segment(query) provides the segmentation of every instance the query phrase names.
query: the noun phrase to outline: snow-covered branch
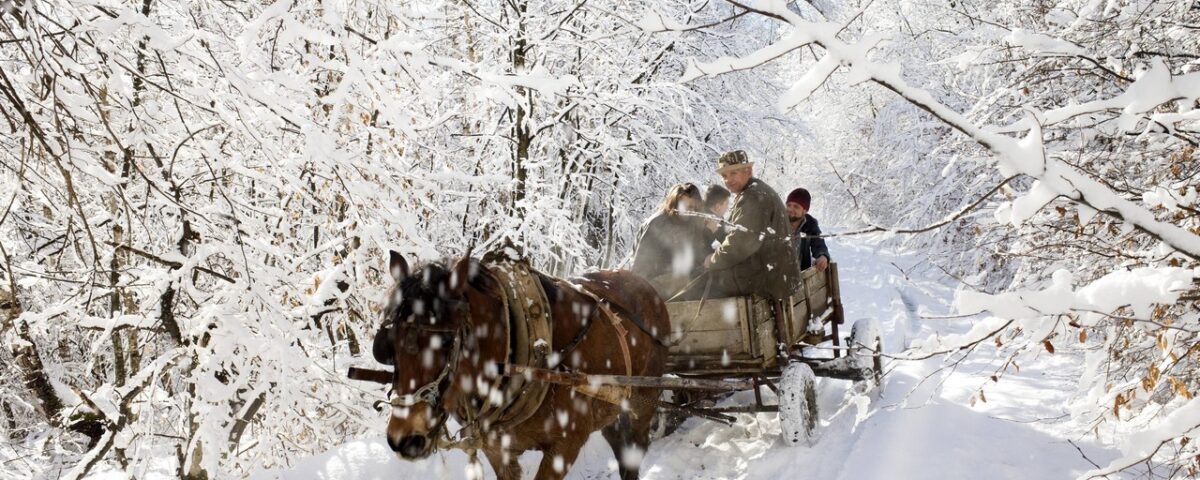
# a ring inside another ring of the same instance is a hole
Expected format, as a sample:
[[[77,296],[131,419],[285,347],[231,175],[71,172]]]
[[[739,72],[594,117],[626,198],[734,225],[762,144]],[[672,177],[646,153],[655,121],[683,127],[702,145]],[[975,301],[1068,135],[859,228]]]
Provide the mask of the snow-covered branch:
[[[1063,196],[1095,210],[1113,215],[1194,259],[1200,260],[1200,236],[1170,223],[1157,220],[1152,212],[1059,160],[1046,156],[1042,135],[1044,127],[1087,113],[1119,107],[1129,113],[1140,113],[1179,99],[1183,105],[1192,105],[1200,96],[1200,73],[1173,77],[1160,62],[1118,97],[1043,113],[1033,112],[1027,121],[1027,133],[1020,139],[1007,136],[977,124],[941,102],[927,91],[911,85],[904,79],[899,65],[876,63],[868,56],[884,38],[878,35],[869,35],[855,42],[842,41],[837,35],[846,27],[842,24],[809,22],[788,9],[785,2],[763,2],[754,12],[788,23],[789,29],[782,39],[748,56],[722,59],[702,64],[692,64],[682,81],[755,68],[809,44],[820,45],[827,55],[799,79],[781,100],[781,108],[791,108],[806,99],[839,68],[846,69],[847,81],[852,84],[867,81],[881,85],[982,145],[996,155],[998,169],[1005,177],[1020,173],[1038,180],[1022,200],[1017,202],[1006,220],[1018,225],[1055,198]]]

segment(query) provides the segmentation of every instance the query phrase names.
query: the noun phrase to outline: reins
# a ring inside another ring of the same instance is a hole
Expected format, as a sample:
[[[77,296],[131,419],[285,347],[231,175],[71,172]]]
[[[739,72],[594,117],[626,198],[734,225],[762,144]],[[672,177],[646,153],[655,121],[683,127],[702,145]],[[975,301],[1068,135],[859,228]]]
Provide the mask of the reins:
[[[671,302],[675,300],[680,296],[689,291],[696,283],[702,279],[706,281],[704,289],[697,305],[696,312],[688,324],[695,324],[709,295],[712,281],[711,270],[706,270],[693,279],[687,284],[677,293],[665,302]],[[669,346],[673,346],[680,339],[686,331],[680,329],[680,336]]]

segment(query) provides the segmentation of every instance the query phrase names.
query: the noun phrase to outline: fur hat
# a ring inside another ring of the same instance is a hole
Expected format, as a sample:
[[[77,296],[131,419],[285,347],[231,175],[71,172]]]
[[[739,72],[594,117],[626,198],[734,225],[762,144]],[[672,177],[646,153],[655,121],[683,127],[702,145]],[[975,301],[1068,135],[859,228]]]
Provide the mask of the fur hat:
[[[749,161],[748,155],[743,150],[736,150],[723,153],[719,158],[717,163],[718,169],[718,173],[724,173],[738,169],[752,167],[754,163]]]

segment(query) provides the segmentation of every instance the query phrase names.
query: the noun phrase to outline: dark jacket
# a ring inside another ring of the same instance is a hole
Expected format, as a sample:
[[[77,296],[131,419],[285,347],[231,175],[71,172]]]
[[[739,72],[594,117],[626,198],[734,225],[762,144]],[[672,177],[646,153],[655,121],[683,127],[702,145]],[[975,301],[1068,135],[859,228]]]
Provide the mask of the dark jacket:
[[[728,233],[727,227],[723,223],[714,231],[710,230],[706,227],[704,231],[707,236],[703,252],[703,257],[700,262],[703,263],[703,258],[706,258],[710,256],[716,251],[716,247],[723,242]]]
[[[639,235],[633,258],[632,271],[648,280],[663,298],[670,298],[687,285],[698,273],[708,252],[711,251],[712,235],[701,219],[693,216],[671,215],[659,212],[648,220],[643,226]]]
[[[752,177],[744,190],[736,196],[730,211],[728,233],[712,256],[711,272],[720,287],[721,296],[757,295],[771,299],[785,299],[795,292],[799,283],[799,265],[790,238],[790,223],[783,203],[778,194],[764,182]]]
[[[801,270],[806,270],[812,266],[813,259],[823,256],[830,260],[829,252],[824,239],[820,237],[821,231],[817,219],[807,214],[798,228],[792,232],[792,240],[795,247]]]

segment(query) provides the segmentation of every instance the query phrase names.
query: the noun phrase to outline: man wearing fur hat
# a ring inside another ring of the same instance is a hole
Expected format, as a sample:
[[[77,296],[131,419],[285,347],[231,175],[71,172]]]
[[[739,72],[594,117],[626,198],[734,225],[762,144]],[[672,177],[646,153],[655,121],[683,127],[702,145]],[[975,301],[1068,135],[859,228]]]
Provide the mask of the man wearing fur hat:
[[[791,234],[796,250],[801,270],[805,270],[811,266],[822,272],[827,268],[830,260],[829,252],[821,233],[817,220],[808,214],[811,204],[811,195],[805,188],[798,188],[790,192],[785,203],[790,222]]]
[[[745,152],[740,150],[724,153],[718,160],[718,171],[729,191],[735,195],[729,214],[728,234],[712,254],[704,262],[713,278],[711,297],[757,295],[774,300],[786,299],[795,291],[799,283],[799,266],[790,238],[790,227],[787,212],[778,194],[764,182],[753,177],[753,165]]]

